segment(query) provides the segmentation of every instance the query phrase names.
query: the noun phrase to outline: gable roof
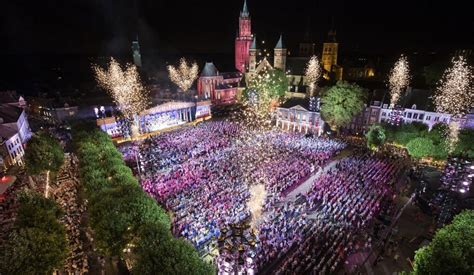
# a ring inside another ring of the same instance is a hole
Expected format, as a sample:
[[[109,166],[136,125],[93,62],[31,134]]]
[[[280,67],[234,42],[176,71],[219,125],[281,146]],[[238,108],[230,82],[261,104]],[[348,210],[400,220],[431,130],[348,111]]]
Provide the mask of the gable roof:
[[[307,98],[290,98],[280,106],[281,108],[292,109],[303,110],[308,111],[309,109],[309,99]]]
[[[213,62],[206,62],[204,67],[201,73],[201,77],[209,77],[216,76],[218,75],[218,71]]]
[[[0,139],[2,139],[9,140],[12,136],[16,135],[18,131],[17,131],[16,127],[12,127],[4,125],[0,125]]]
[[[0,118],[4,119],[3,120],[3,123],[16,123],[21,115],[23,111],[23,109],[9,104],[3,104],[1,105],[0,106]]]
[[[273,69],[272,65],[269,62],[265,57],[257,66],[256,71],[255,69],[256,73],[258,73],[265,69]]]

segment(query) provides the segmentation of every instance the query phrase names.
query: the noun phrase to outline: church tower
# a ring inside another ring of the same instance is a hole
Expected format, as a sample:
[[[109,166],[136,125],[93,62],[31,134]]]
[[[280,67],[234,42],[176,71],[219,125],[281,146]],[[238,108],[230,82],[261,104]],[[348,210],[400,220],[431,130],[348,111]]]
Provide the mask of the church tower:
[[[334,71],[333,70],[333,66],[337,66],[338,47],[338,43],[336,41],[336,32],[331,30],[328,34],[328,41],[324,43],[323,42],[322,63],[323,67],[325,71],[330,72]]]
[[[247,70],[251,73],[254,73],[256,69],[257,63],[257,59],[258,51],[257,47],[256,36],[254,36],[252,44],[249,50],[249,70]]]
[[[283,43],[282,36],[281,34],[279,40],[277,43],[274,50],[274,68],[276,68],[282,70],[284,73],[286,69],[286,64],[287,50]]]
[[[246,0],[244,0],[244,5],[239,18],[239,31],[235,41],[235,66],[238,71],[245,73],[246,69],[249,64],[249,49],[251,45],[252,41],[251,26],[251,21],[247,6]]]
[[[142,65],[142,63],[140,49],[138,38],[138,35],[137,38],[135,41],[132,41],[132,47],[133,59],[135,66],[139,67],[139,69]]]

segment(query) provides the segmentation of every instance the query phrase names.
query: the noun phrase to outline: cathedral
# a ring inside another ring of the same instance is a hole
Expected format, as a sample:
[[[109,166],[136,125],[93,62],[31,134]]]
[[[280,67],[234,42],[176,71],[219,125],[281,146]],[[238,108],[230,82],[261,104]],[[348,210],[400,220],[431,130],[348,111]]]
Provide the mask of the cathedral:
[[[213,105],[221,105],[232,104],[238,101],[239,90],[246,85],[246,81],[256,74],[266,69],[278,69],[286,73],[288,80],[288,96],[304,98],[307,97],[306,90],[305,73],[306,65],[311,57],[315,52],[315,44],[309,41],[309,38],[305,37],[305,41],[299,45],[300,55],[295,57],[290,56],[284,42],[284,37],[281,33],[273,51],[273,57],[265,50],[259,49],[256,35],[252,33],[251,24],[251,19],[246,0],[245,0],[239,18],[239,26],[237,35],[235,39],[235,66],[236,72],[226,73],[219,72],[219,71],[212,62],[207,62],[204,67],[198,80],[197,90],[199,95],[212,100]],[[342,80],[342,67],[338,65],[338,45],[335,31],[331,31],[328,36],[328,40],[323,43],[322,53],[320,59],[323,71],[323,77],[329,79]]]
[[[306,41],[300,45],[300,57],[289,57],[287,48],[285,47],[283,35],[280,35],[279,39],[273,50],[273,57],[263,54],[257,46],[257,37],[251,31],[251,19],[246,0],[244,0],[244,4],[239,19],[239,29],[235,41],[235,68],[242,73],[246,75],[251,75],[260,72],[263,68],[268,67],[279,69],[285,72],[289,79],[289,92],[304,92],[305,87],[304,74],[305,68],[310,56],[314,54],[314,44]],[[327,79],[331,78],[338,80],[342,80],[342,67],[338,65],[337,61],[338,53],[338,44],[336,40],[336,31],[329,31],[328,40],[323,43],[323,49],[320,58],[323,70],[323,77]]]

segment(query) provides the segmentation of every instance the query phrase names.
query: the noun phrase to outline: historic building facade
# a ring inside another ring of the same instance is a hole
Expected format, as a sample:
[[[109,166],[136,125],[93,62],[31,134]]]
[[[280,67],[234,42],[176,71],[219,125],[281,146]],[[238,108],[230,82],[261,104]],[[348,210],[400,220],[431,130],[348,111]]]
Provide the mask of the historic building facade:
[[[246,0],[239,18],[239,32],[236,38],[235,45],[235,68],[246,75],[246,79],[250,79],[253,75],[257,74],[263,69],[274,68],[284,71],[289,79],[289,83],[287,97],[306,97],[305,67],[315,50],[315,43],[310,42],[309,34],[305,34],[305,43],[300,44],[300,54],[303,56],[295,57],[290,57],[288,50],[285,46],[283,34],[280,36],[273,50],[273,57],[268,49],[259,49],[257,36],[251,33],[251,21],[247,6]],[[327,40],[323,45],[323,51],[321,55],[321,61],[323,69],[323,75],[326,79],[333,78],[337,80],[341,80],[343,75],[342,67],[338,64],[338,51],[339,45],[336,40],[336,31],[331,31]],[[262,41],[261,47],[264,47],[264,42]]]
[[[338,44],[336,40],[336,32],[331,30],[328,34],[328,39],[323,45],[323,49],[321,61],[324,71],[324,77],[328,79],[330,78],[330,74],[333,73],[336,80],[342,80],[343,71],[342,67],[338,65]]]
[[[198,80],[197,88],[198,94],[206,99],[210,99],[214,105],[219,105],[232,104],[236,102],[236,98],[238,91],[240,80],[241,82],[242,75],[240,72],[220,73],[212,62],[206,62],[204,67]]]
[[[283,130],[304,133],[306,134],[309,133],[315,134],[319,136],[323,131],[324,126],[324,122],[321,117],[319,111],[311,111],[309,107],[309,99],[298,99],[294,98],[289,100],[279,107],[276,108],[276,126]]]
[[[245,0],[243,8],[240,14],[239,21],[239,32],[237,35],[235,42],[235,68],[239,71],[243,73],[247,70],[249,62],[249,51],[252,41],[251,24],[251,20],[250,15],[248,11],[246,0]]]
[[[0,167],[2,170],[14,165],[23,165],[24,147],[32,134],[24,107],[26,106],[26,103],[22,97],[18,97],[17,101],[13,101],[9,103],[0,104]]]

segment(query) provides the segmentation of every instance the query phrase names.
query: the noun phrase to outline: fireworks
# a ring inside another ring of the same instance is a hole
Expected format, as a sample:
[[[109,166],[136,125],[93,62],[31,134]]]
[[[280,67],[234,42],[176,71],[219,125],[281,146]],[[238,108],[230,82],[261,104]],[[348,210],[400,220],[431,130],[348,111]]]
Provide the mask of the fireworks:
[[[93,67],[96,79],[100,86],[107,90],[112,97],[118,108],[126,118],[131,119],[137,114],[146,109],[148,104],[147,97],[147,92],[141,83],[136,67],[131,65],[126,66],[125,70],[122,69],[116,60],[112,58],[107,69],[103,69],[97,66]]]
[[[389,85],[391,96],[391,107],[395,107],[400,97],[403,90],[408,86],[410,81],[409,70],[409,66],[407,58],[403,55],[402,55],[395,64],[390,73],[389,80]]]
[[[250,209],[252,221],[251,222],[252,228],[256,228],[257,226],[256,222],[258,221],[262,213],[264,201],[266,196],[265,184],[257,184],[259,185],[254,185],[250,187],[250,199],[248,203],[249,211]]]
[[[453,152],[459,139],[458,135],[459,135],[460,126],[458,121],[451,121],[449,125],[448,134],[447,144],[448,146],[448,151],[449,153]]]
[[[472,69],[466,62],[465,57],[460,56],[452,59],[452,67],[447,69],[440,81],[439,86],[434,97],[437,112],[449,113],[455,116],[460,116],[468,112],[474,103],[474,90],[472,86],[472,80],[473,78]]]
[[[450,153],[454,150],[458,140],[459,128],[460,128],[459,123],[456,119],[466,113],[472,106],[474,102],[474,94],[472,86],[472,70],[470,66],[468,66],[464,57],[460,56],[452,59],[453,66],[447,69],[444,74],[434,97],[435,105],[438,112],[448,113],[453,116],[450,125],[449,123],[448,144],[448,149]]]
[[[321,75],[321,67],[318,59],[316,56],[312,56],[308,63],[305,71],[305,75],[307,83],[309,83],[310,92],[310,96],[314,95],[314,90]]]
[[[188,64],[185,58],[181,58],[180,63],[178,67],[172,66],[171,65],[166,68],[168,68],[169,76],[170,80],[174,83],[184,92],[188,91],[191,87],[193,83],[197,78],[199,69],[197,64],[195,63],[188,65]]]
[[[247,126],[268,128],[271,127],[271,114],[274,108],[278,105],[288,89],[288,79],[283,71],[266,68],[258,74],[252,76],[249,81],[249,86],[247,92],[247,97],[244,103],[244,122]]]

